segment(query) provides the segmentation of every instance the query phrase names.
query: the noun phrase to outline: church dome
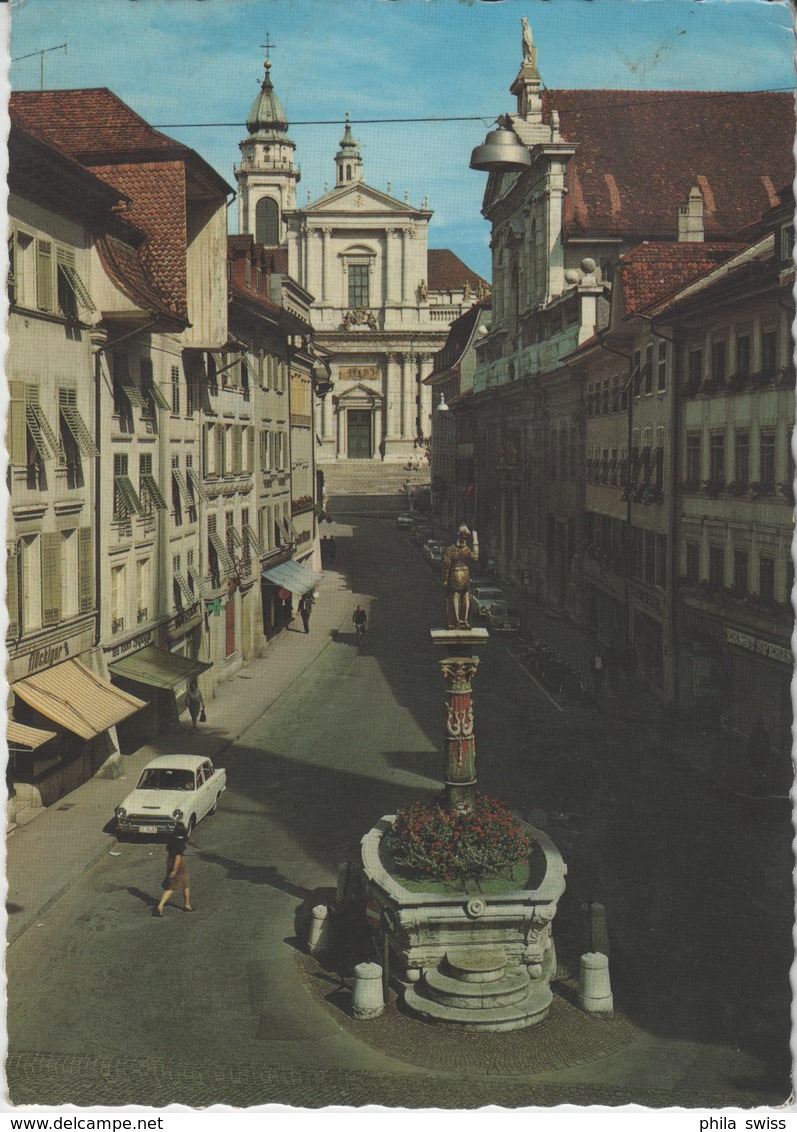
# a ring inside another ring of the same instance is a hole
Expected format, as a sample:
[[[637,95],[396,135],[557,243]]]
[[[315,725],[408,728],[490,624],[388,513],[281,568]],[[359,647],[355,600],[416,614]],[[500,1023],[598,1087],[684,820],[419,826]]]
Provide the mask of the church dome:
[[[284,110],[274,90],[270,74],[271,62],[265,61],[265,75],[261,90],[253,104],[246,122],[247,129],[250,135],[258,140],[272,142],[283,142],[293,145],[286,135],[288,120]]]

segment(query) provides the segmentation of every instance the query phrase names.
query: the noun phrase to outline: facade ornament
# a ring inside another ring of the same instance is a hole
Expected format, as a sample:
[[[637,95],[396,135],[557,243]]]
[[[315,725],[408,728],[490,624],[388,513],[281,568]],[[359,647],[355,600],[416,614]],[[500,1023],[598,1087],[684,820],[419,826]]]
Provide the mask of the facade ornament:
[[[362,309],[355,309],[353,310],[348,310],[343,314],[342,326],[344,330],[348,330],[355,326],[364,326],[373,331],[378,330],[377,318],[373,311]]]
[[[534,53],[534,48],[532,34],[527,18],[521,16],[522,34],[522,49],[523,61],[533,61]]]
[[[468,301],[471,297],[471,286],[468,280],[466,280],[463,286],[463,301]]]
[[[479,301],[486,298],[489,293],[489,288],[486,282],[481,278],[477,286],[476,296]]]
[[[417,289],[419,303],[423,303],[427,301],[428,295],[427,285],[425,279],[421,279]]]

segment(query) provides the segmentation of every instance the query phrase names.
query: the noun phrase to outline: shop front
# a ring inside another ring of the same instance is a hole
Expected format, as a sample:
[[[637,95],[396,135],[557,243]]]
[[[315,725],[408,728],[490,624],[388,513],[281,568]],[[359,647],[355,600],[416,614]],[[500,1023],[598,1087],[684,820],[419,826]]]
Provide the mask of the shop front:
[[[310,566],[294,560],[289,560],[262,571],[261,578],[263,593],[264,617],[268,605],[273,625],[272,634],[286,627],[294,617],[294,600],[315,589],[322,579],[322,575],[312,570]]]
[[[133,750],[157,736],[175,728],[179,721],[179,715],[185,704],[185,697],[189,682],[211,668],[210,663],[188,658],[177,653],[169,652],[150,644],[110,662],[108,666],[115,686],[122,688],[134,695],[145,697],[147,701],[145,708],[119,726],[118,731],[120,745],[123,751]]]

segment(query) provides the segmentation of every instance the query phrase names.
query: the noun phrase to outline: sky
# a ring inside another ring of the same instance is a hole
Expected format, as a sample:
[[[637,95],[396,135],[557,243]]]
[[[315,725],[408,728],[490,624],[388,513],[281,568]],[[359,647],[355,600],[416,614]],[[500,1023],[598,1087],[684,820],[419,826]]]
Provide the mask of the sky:
[[[769,0],[11,0],[11,59],[66,43],[68,48],[44,54],[45,88],[107,86],[152,124],[198,151],[231,184],[247,115],[263,78],[264,42],[270,36],[273,84],[288,116],[302,174],[297,200],[302,205],[334,184],[334,162],[346,110],[351,113],[355,136],[362,145],[366,182],[416,206],[426,197],[433,214],[429,235],[430,247],[449,247],[473,269],[490,279],[489,226],[479,213],[487,174],[468,170],[469,155],[498,115],[516,108],[508,89],[521,63],[521,15],[531,23],[542,81],[547,88],[664,89],[792,89],[794,41],[788,4]],[[39,89],[40,55],[11,63],[12,89]],[[473,121],[379,123],[361,119],[472,117]]]

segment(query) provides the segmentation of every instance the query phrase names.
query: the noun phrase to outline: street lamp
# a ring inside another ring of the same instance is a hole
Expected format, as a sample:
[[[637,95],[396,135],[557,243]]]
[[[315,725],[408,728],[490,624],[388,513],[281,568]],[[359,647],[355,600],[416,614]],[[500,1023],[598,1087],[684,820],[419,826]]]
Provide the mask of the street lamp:
[[[470,168],[482,171],[504,173],[516,171],[522,172],[530,167],[531,161],[528,149],[521,142],[512,127],[511,120],[508,115],[502,115],[496,122],[498,128],[489,132],[483,145],[474,148],[470,161]]]

